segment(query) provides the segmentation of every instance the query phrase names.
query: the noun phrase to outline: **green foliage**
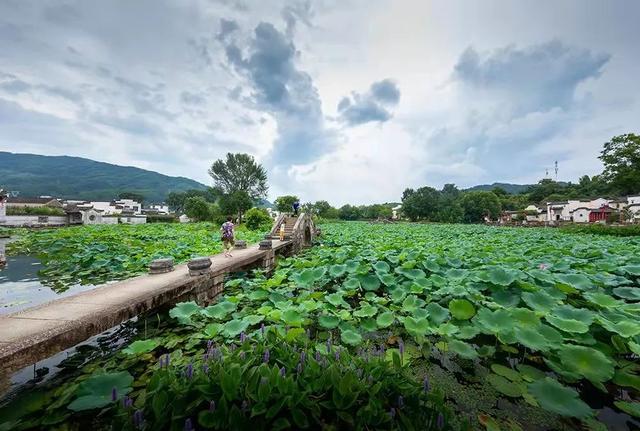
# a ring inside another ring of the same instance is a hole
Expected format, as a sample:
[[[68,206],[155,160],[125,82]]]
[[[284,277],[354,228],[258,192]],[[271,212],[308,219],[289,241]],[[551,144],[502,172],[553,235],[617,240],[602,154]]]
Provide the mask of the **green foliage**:
[[[208,203],[201,197],[190,197],[185,200],[184,207],[184,211],[187,216],[191,219],[197,221],[210,221],[212,217],[211,209]]]
[[[238,200],[238,195],[233,195],[237,192],[242,192],[250,197],[251,201],[266,197],[268,189],[266,170],[254,160],[253,156],[242,153],[227,153],[225,161],[221,159],[214,162],[208,172],[213,179],[216,187],[218,188],[226,195],[234,196],[234,200]],[[245,210],[251,207],[250,204]]]
[[[169,208],[175,212],[181,214],[184,212],[185,201],[189,198],[194,197],[200,197],[210,203],[216,203],[221,194],[219,190],[208,187],[204,189],[193,189],[182,192],[173,192],[169,193],[165,201]]]
[[[482,222],[485,216],[493,220],[497,219],[499,217],[501,210],[501,206],[500,201],[496,195],[491,192],[476,191],[466,193],[461,197],[460,204],[464,212],[464,221],[468,223],[475,223]]]
[[[562,232],[574,234],[582,234],[605,235],[624,237],[640,236],[640,225],[634,225],[614,226],[597,223],[591,224],[577,224],[563,225],[558,229]]]
[[[43,206],[41,207],[30,207],[26,206],[22,207],[12,207],[6,207],[6,215],[28,215],[51,216],[65,216],[64,210],[60,208],[55,208]]]
[[[168,224],[117,225],[90,225],[69,227],[63,229],[29,230],[24,229],[15,232],[18,239],[8,245],[8,254],[37,254],[44,266],[40,272],[41,282],[58,290],[64,290],[75,284],[99,284],[107,281],[123,279],[146,272],[149,263],[154,259],[172,256],[178,264],[193,257],[210,255],[222,252],[218,231],[219,226],[208,223]],[[248,231],[241,227],[236,230],[236,238],[253,244],[263,237],[264,231]]]
[[[244,220],[248,228],[252,230],[262,230],[266,231],[270,230],[273,221],[269,215],[266,209],[258,208],[253,208],[249,209],[244,216]]]
[[[131,385],[134,379],[128,372],[120,372],[116,373],[97,374],[90,377],[80,384],[75,394],[76,398],[68,405],[68,409],[75,411],[81,411],[102,408],[117,401],[131,391]]]
[[[289,213],[293,211],[293,204],[300,199],[296,196],[290,195],[281,196],[276,198],[274,204],[277,210],[282,213]]]
[[[640,190],[640,136],[633,134],[624,134],[612,138],[611,141],[605,143],[599,159],[603,162],[604,166],[603,178],[610,183],[612,187],[622,195],[626,195],[637,194]]]
[[[61,198],[110,201],[126,190],[144,195],[147,202],[163,202],[170,192],[177,192],[193,189],[204,190],[206,186],[190,179],[179,177],[172,177],[133,167],[124,167],[77,157],[61,156],[46,156],[27,154],[15,154],[7,152],[0,152],[0,176],[2,187],[8,190],[20,190],[22,196],[50,195]]]
[[[118,194],[118,198],[121,199],[130,199],[135,201],[141,204],[145,201],[145,197],[144,194],[139,193],[131,191],[126,191]]]
[[[242,222],[243,213],[253,207],[254,201],[247,192],[241,190],[237,190],[230,193],[225,194],[220,197],[219,204],[222,215],[232,215],[237,214],[239,222]]]

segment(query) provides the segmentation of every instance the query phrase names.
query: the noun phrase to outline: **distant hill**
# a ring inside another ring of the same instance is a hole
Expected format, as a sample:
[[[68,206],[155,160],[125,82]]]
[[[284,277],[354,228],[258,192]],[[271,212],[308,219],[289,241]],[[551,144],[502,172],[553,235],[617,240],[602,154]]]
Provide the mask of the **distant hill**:
[[[533,185],[521,184],[502,183],[496,182],[492,184],[477,185],[470,188],[466,189],[466,191],[490,191],[497,187],[504,189],[507,193],[512,194],[518,194],[523,192]]]
[[[55,197],[73,199],[99,200],[104,201],[116,198],[123,192],[135,192],[145,196],[145,202],[162,202],[170,192],[192,189],[206,189],[205,185],[185,177],[172,177],[139,168],[115,165],[77,157],[61,156],[47,156],[28,154],[18,154],[7,152],[0,152],[0,187],[12,191],[19,191],[21,197],[33,197],[43,195],[49,195]]]

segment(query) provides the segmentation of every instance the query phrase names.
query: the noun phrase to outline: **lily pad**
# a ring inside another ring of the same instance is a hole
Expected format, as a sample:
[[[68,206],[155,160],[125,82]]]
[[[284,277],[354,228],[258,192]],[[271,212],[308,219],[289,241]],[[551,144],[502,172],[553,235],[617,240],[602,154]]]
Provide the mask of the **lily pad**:
[[[223,334],[228,338],[233,338],[237,337],[240,333],[244,331],[249,327],[249,323],[245,321],[239,319],[235,319],[228,322],[224,325]]]
[[[479,355],[473,346],[465,342],[458,340],[450,340],[448,343],[448,347],[450,351],[465,359],[476,359]]]
[[[580,400],[578,393],[574,390],[564,386],[552,378],[546,377],[544,379],[538,380],[528,385],[528,392],[532,395],[542,408],[561,415],[570,417],[585,418],[591,415],[592,411],[587,404]]]
[[[476,310],[472,303],[464,299],[454,299],[449,302],[448,307],[453,317],[459,320],[467,320],[471,318],[476,314]]]
[[[128,372],[124,372],[101,374],[94,375],[88,378],[79,385],[76,394],[75,400],[68,405],[69,409],[75,411],[82,411],[105,407],[111,402],[115,391],[116,399],[120,399],[132,390],[131,386],[133,382],[133,378]]]
[[[411,334],[415,336],[423,336],[429,334],[430,326],[428,320],[425,318],[417,319],[413,317],[406,317],[404,321],[404,325],[406,330]]]
[[[133,342],[126,348],[122,350],[124,354],[131,355],[135,355],[149,352],[153,350],[159,346],[159,342],[154,339],[149,339],[147,340],[138,340]]]
[[[353,315],[357,317],[371,317],[376,315],[377,313],[377,307],[374,306],[366,303],[362,303],[363,305],[358,309],[353,312]]]
[[[524,391],[522,384],[515,383],[500,375],[494,374],[489,374],[486,378],[489,383],[499,392],[507,396],[516,398],[522,396]]]
[[[176,318],[180,323],[185,324],[191,324],[191,317],[201,310],[200,306],[199,306],[193,301],[177,303],[176,306],[170,310],[169,314],[171,318]]]
[[[449,316],[449,310],[439,305],[438,303],[432,302],[427,305],[426,309],[430,318],[428,319],[437,324],[443,323]]]
[[[380,314],[376,317],[376,322],[379,327],[384,328],[388,327],[394,323],[395,319],[394,313],[390,312],[384,312]]]
[[[614,405],[619,409],[624,412],[630,415],[635,417],[640,418],[640,402],[635,401],[631,402],[619,401],[614,401]]]
[[[381,285],[380,279],[376,275],[370,274],[358,276],[360,283],[361,287],[366,291],[375,291],[379,289]]]
[[[558,352],[562,366],[568,371],[583,376],[591,381],[595,383],[604,382],[611,379],[614,374],[614,365],[612,361],[600,351],[589,347],[574,345],[563,345]]]
[[[318,317],[318,323],[323,327],[329,329],[333,329],[337,327],[340,321],[338,317],[331,315],[323,315]]]
[[[221,320],[225,319],[228,315],[237,309],[237,304],[229,301],[223,301],[216,304],[205,308],[202,312],[207,316],[216,319]]]
[[[352,330],[344,330],[346,331],[341,331],[341,338],[344,343],[351,345],[357,345],[361,343],[362,339],[361,335],[356,332]]]

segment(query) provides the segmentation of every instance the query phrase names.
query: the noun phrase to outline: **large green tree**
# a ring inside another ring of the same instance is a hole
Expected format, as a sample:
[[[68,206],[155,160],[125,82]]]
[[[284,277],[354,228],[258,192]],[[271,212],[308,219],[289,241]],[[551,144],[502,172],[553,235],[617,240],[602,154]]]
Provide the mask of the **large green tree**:
[[[640,136],[633,134],[625,134],[613,137],[610,141],[605,143],[602,151],[599,157],[604,165],[603,177],[619,194],[626,195],[640,193]]]
[[[219,201],[220,208],[223,214],[231,215],[232,214],[237,214],[238,222],[241,223],[244,212],[253,207],[254,201],[247,192],[240,190],[236,190],[236,191],[222,195]]]
[[[426,220],[435,221],[437,220],[437,215],[440,196],[438,190],[431,187],[422,187],[416,190],[407,189],[403,192],[402,201],[402,211],[404,215],[414,221],[422,219]]]
[[[209,187],[205,190],[192,189],[182,192],[170,192],[164,202],[169,206],[169,208],[178,213],[184,212],[184,205],[187,198],[192,197],[200,197],[210,203],[215,203],[221,195],[220,189]]]
[[[256,200],[260,198],[265,198],[268,190],[266,170],[250,155],[242,153],[228,153],[225,160],[220,159],[214,162],[209,170],[209,175],[213,178],[215,186],[221,190],[224,194],[229,195],[239,191],[247,194],[251,199]]]
[[[211,216],[211,212],[210,205],[205,199],[199,196],[194,196],[186,198],[184,205],[184,210],[186,215],[191,219],[197,221],[203,221],[210,220]]]
[[[277,197],[273,204],[276,206],[277,211],[282,212],[280,213],[292,212],[294,202],[299,201],[299,197],[292,195],[287,195],[283,196]]]
[[[483,191],[472,191],[464,193],[460,199],[460,204],[464,211],[464,221],[468,223],[475,223],[482,222],[485,216],[495,219],[500,215],[501,209],[500,199],[493,192]]]

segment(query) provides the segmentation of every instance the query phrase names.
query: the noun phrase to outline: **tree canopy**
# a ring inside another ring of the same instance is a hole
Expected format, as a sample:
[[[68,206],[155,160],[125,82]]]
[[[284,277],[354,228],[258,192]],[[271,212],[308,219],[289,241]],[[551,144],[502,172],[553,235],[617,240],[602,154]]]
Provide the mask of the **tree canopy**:
[[[599,159],[604,163],[604,167],[603,178],[620,194],[626,195],[640,192],[640,136],[633,134],[624,134],[613,138],[608,142],[605,143]]]
[[[274,203],[278,212],[292,212],[292,206],[296,201],[300,201],[298,197],[293,195],[287,195],[283,196],[277,197]]]
[[[214,162],[208,172],[213,179],[216,187],[226,194],[231,194],[238,191],[246,193],[251,199],[255,200],[266,197],[268,189],[266,170],[259,164],[254,159],[251,155],[240,153],[227,153],[225,160],[220,159]]]

